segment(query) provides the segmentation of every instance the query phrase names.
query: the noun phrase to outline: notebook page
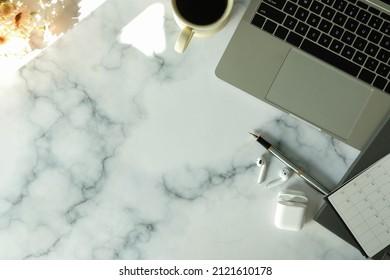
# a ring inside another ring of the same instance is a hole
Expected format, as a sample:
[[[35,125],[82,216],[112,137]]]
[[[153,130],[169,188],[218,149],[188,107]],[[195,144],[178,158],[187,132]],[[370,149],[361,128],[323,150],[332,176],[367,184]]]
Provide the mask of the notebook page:
[[[390,244],[390,154],[389,154],[364,171],[352,180],[327,197],[328,199],[364,250],[368,257],[372,257]]]

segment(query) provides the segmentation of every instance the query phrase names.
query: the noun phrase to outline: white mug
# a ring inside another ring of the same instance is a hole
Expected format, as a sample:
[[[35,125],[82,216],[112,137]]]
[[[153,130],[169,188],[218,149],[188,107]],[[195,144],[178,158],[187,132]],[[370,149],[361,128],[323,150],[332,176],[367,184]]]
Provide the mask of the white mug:
[[[175,20],[181,30],[181,32],[175,44],[175,50],[179,53],[183,53],[186,49],[192,38],[193,37],[205,37],[213,35],[222,29],[228,21],[235,0],[171,0],[171,4]]]

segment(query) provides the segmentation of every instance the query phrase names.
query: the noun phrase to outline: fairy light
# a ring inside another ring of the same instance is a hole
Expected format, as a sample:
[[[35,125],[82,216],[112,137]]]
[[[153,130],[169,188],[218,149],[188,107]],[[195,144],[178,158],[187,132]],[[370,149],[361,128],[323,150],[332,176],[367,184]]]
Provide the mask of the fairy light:
[[[0,0],[0,57],[23,56],[35,49],[39,49],[49,45],[56,39],[58,34],[52,34],[52,30],[54,26],[56,17],[60,8],[64,8],[64,0]]]

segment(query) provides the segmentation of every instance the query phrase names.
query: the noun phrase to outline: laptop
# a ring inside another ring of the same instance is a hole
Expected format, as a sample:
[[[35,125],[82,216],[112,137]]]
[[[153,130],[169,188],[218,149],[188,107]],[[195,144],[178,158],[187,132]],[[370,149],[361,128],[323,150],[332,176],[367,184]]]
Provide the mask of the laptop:
[[[361,150],[378,128],[390,111],[390,0],[379,1],[335,0],[310,1],[306,0],[251,0],[216,69],[217,77],[261,100],[313,125],[357,149]]]

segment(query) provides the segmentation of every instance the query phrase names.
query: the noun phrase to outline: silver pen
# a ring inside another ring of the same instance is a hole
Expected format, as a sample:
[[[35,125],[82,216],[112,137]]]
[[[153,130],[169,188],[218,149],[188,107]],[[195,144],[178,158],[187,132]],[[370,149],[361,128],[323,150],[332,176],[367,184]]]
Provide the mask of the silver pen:
[[[274,156],[282,162],[304,180],[312,187],[321,193],[325,195],[329,194],[329,191],[320,183],[315,179],[305,172],[304,169],[299,167],[287,158],[280,152],[276,149],[267,141],[259,135],[252,133],[249,134],[253,135],[256,139],[256,141],[262,145],[265,148]]]

